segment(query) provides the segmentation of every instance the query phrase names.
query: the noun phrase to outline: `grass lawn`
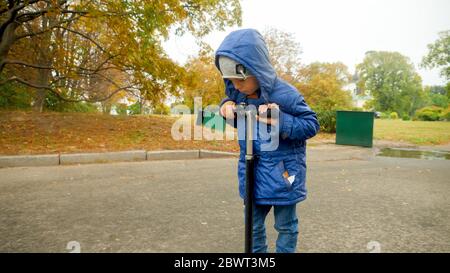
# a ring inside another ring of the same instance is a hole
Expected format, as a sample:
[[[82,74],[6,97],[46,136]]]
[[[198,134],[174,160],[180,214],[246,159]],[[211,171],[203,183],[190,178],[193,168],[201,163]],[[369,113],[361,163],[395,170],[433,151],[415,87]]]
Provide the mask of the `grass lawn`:
[[[418,121],[388,120],[386,119],[376,119],[374,126],[374,138],[380,140],[400,141],[407,142],[418,145],[431,145],[446,144],[450,143],[450,122],[440,122]]]
[[[138,149],[147,150],[194,149],[206,149],[223,151],[238,152],[239,147],[235,139],[225,140],[190,140],[176,141],[171,137],[171,127],[178,118],[158,115],[146,116],[113,116],[96,113],[64,113],[48,112],[40,113],[25,111],[0,111],[0,155],[29,154],[41,154],[87,152],[117,151]],[[419,145],[450,144],[450,122],[426,122],[376,119],[375,124],[375,139],[406,142]],[[335,134],[320,133],[308,143],[313,144],[335,139]],[[210,130],[204,129],[204,136],[211,135]],[[191,123],[195,124],[193,118]],[[193,138],[193,128],[191,132]]]
[[[145,116],[112,116],[99,113],[64,113],[48,112],[40,113],[25,111],[0,111],[0,155],[34,154],[72,153],[77,152],[96,152],[130,150],[158,150],[191,149],[205,149],[236,152],[240,150],[236,140],[229,140],[225,141],[219,140],[193,140],[193,132],[191,140],[184,140],[176,141],[171,136],[172,125],[178,118],[157,115]]]

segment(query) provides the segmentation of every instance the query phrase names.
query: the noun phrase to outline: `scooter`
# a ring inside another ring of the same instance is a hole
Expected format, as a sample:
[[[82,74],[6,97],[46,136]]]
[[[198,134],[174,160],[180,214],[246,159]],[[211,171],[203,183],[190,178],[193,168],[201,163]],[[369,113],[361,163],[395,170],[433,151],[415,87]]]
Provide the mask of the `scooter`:
[[[238,117],[245,117],[245,121],[246,135],[245,139],[246,143],[246,152],[245,156],[246,168],[246,178],[245,191],[246,191],[244,203],[245,205],[245,253],[252,253],[253,245],[253,218],[254,194],[254,185],[255,181],[254,172],[256,156],[253,151],[254,130],[254,126],[256,122],[256,115],[259,113],[253,108],[246,108],[247,104],[245,103],[241,103],[237,105],[236,113]],[[271,109],[268,109],[266,113],[267,118],[271,118]]]
[[[253,151],[254,129],[256,122],[256,116],[258,113],[255,108],[247,107],[246,103],[242,102],[236,106],[235,118],[234,121],[236,126],[238,118],[245,118],[245,130],[246,134],[245,138],[246,144],[246,152],[245,156],[246,166],[245,192],[246,192],[244,201],[245,209],[245,253],[252,253],[253,245],[253,218],[254,194],[254,184],[255,180],[254,175],[256,156]],[[204,123],[203,113],[199,111],[198,116],[197,124],[200,124]],[[271,109],[269,108],[266,113],[266,117],[270,119],[271,117]]]
[[[253,197],[254,189],[254,174],[255,156],[253,152],[253,140],[254,126],[256,118],[256,114],[254,110],[246,108],[247,105],[245,103],[241,103],[237,105],[236,110],[237,117],[241,118],[244,117],[245,119],[245,128],[246,134],[245,138],[246,144],[246,152],[245,157],[246,167],[245,192],[246,192],[244,201],[245,207],[245,253],[252,253],[253,243],[253,215],[254,195]]]

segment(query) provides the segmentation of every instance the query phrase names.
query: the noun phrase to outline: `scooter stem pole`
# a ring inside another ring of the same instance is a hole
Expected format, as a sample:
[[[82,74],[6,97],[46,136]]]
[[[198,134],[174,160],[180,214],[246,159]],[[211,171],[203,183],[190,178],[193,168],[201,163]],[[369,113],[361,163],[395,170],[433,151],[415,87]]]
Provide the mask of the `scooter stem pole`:
[[[252,253],[253,245],[253,208],[254,202],[253,198],[254,186],[254,168],[255,160],[253,152],[253,139],[254,123],[256,119],[256,115],[255,111],[249,110],[245,110],[246,120],[246,154],[245,158],[246,162],[246,183],[245,190],[246,188],[245,209],[245,253]]]

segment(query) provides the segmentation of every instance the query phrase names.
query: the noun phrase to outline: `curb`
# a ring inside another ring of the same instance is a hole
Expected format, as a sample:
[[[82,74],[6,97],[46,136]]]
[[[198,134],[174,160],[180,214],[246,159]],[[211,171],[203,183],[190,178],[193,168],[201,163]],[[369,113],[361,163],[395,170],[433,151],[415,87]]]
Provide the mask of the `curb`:
[[[238,157],[239,153],[222,152],[218,151],[202,150],[168,150],[156,151],[135,150],[131,151],[112,152],[98,153],[86,153],[64,154],[25,155],[11,156],[0,156],[0,168],[9,167],[26,167],[49,166],[82,164],[97,163],[124,162],[140,161],[175,160],[205,159],[212,158]]]
[[[34,166],[55,166],[60,164],[60,157],[58,153],[53,155],[26,155],[20,156],[22,155],[16,156],[0,156],[0,167],[11,167]]]
[[[238,157],[239,155],[239,153],[223,152],[207,150],[199,150],[199,158],[214,158],[233,157]]]
[[[184,159],[198,159],[199,157],[199,150],[164,150],[162,151],[148,151],[147,154],[147,160],[165,160]]]
[[[93,163],[119,162],[136,161],[141,161],[146,160],[146,151],[142,150],[138,150],[134,151],[113,152],[97,153],[89,153],[67,154],[60,154],[60,165],[78,164]]]

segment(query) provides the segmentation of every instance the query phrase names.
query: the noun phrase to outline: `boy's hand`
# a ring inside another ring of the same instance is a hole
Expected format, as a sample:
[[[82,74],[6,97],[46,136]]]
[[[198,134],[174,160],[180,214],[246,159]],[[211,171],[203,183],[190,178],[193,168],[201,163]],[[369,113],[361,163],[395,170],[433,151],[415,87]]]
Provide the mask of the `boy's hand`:
[[[258,109],[259,115],[256,116],[258,121],[265,123],[269,125],[277,125],[278,119],[263,117],[260,116],[261,114],[266,113],[268,109],[271,109],[271,111],[279,111],[279,105],[275,103],[269,103],[271,104],[266,104],[260,105]]]
[[[220,113],[224,118],[229,119],[234,119],[234,114],[236,110],[236,103],[232,101],[227,101],[229,102],[224,103],[220,109]]]

